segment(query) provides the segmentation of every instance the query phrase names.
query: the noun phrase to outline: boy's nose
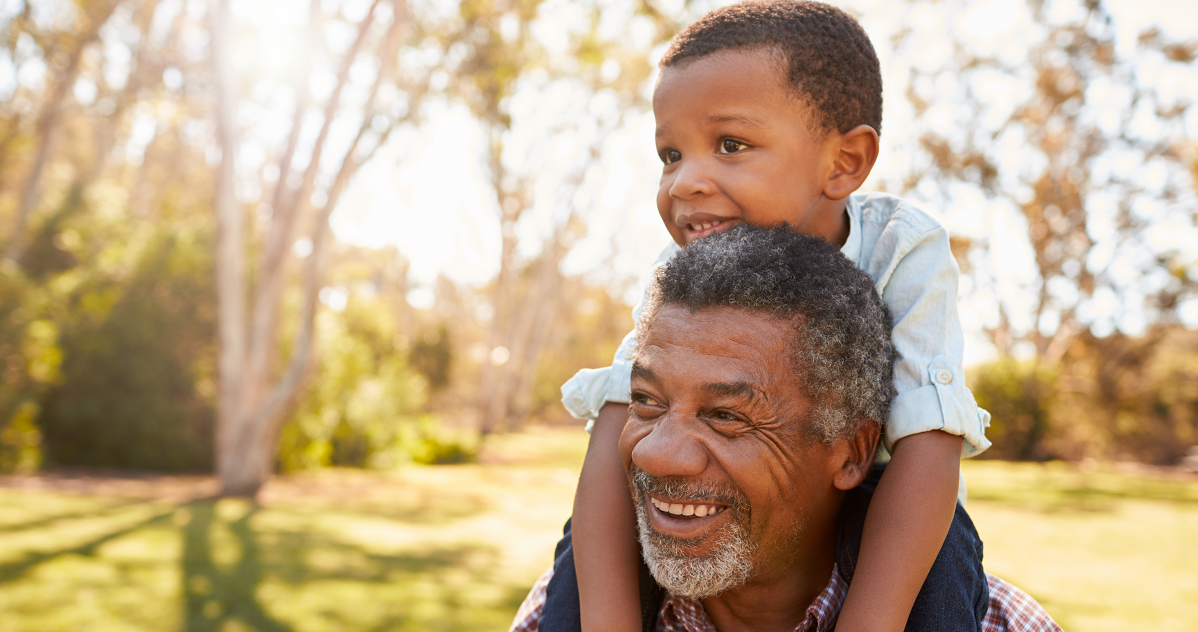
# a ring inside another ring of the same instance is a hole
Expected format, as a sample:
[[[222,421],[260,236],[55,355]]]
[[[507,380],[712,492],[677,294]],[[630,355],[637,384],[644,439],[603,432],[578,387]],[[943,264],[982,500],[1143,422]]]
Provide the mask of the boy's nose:
[[[669,192],[672,198],[684,200],[697,196],[710,194],[715,187],[700,160],[689,160],[681,164],[675,173]]]

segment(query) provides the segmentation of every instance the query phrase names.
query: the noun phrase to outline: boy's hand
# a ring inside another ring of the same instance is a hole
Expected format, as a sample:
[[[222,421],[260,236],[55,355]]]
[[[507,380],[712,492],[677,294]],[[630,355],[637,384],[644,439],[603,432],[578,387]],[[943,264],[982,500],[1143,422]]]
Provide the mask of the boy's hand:
[[[618,441],[628,417],[628,405],[609,402],[601,409],[593,427],[575,498],[571,525],[583,632],[599,631],[640,632],[641,627],[638,566],[640,553],[637,539],[635,516],[624,466],[618,452]]]
[[[892,457],[871,500],[865,521],[859,560],[836,627],[837,632],[875,631],[900,632],[905,628],[912,606],[943,543],[953,520],[958,490],[962,437],[939,431],[929,431],[905,437],[896,443]]]

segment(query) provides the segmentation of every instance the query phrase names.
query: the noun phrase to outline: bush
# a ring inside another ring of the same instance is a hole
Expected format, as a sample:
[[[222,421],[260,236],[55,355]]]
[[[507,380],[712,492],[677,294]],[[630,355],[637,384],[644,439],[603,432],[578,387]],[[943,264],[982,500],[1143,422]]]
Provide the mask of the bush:
[[[1198,442],[1198,333],[1179,327],[1160,327],[1137,339],[1117,334],[1099,339],[1086,332],[1075,339],[1056,367],[1003,357],[971,371],[970,385],[979,405],[991,412],[993,422],[987,433],[994,445],[983,457],[1017,460],[1076,459],[1087,457],[1138,461],[1163,465],[1179,464],[1188,447]]]
[[[295,413],[283,428],[278,459],[280,471],[295,471],[324,466],[385,468],[409,461],[426,462],[467,458],[468,451],[458,455],[433,432],[433,418],[415,419],[427,401],[429,384],[425,376],[407,363],[406,355],[395,350],[394,343],[397,334],[394,316],[383,301],[375,297],[354,294],[341,314],[323,311],[317,319],[318,379],[312,380],[299,399]]]
[[[62,353],[59,384],[46,394],[38,421],[43,437],[44,460],[49,464],[151,469],[165,471],[211,471],[213,460],[213,405],[196,386],[210,379],[211,359],[215,357],[214,298],[211,286],[211,260],[207,243],[171,237],[146,250],[133,277],[119,287],[100,283],[73,297],[74,310],[64,321],[59,342]]]
[[[1048,443],[1054,431],[1052,421],[1057,389],[1057,373],[1033,360],[1019,361],[1009,357],[1003,357],[975,369],[969,383],[978,405],[990,412],[992,417],[987,436],[993,443],[992,447],[983,453],[983,457],[1013,460],[1045,460],[1056,457]]]

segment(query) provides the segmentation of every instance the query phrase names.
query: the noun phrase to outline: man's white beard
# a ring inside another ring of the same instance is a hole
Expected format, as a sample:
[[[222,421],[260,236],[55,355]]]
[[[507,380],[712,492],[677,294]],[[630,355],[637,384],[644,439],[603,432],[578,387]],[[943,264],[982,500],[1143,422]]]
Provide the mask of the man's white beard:
[[[657,533],[650,524],[645,493],[638,493],[637,508],[639,538],[644,558],[653,577],[671,594],[697,599],[702,599],[744,585],[752,574],[753,568],[751,557],[755,549],[744,526],[735,517],[714,535],[710,547],[712,553],[705,557],[687,556],[687,548],[698,543]]]

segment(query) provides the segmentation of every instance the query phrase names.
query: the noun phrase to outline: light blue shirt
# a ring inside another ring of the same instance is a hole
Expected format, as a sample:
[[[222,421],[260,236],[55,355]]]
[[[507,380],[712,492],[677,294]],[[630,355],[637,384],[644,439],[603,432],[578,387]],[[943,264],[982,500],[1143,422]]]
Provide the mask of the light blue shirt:
[[[962,458],[978,455],[992,444],[984,435],[990,420],[989,412],[979,408],[967,386],[962,368],[963,338],[957,308],[958,267],[951,252],[947,231],[929,215],[903,199],[889,194],[852,194],[846,207],[850,223],[849,235],[840,252],[872,277],[880,296],[892,312],[894,323],[892,338],[899,356],[894,368],[896,393],[884,431],[878,461],[886,461],[897,440],[921,432],[939,430],[963,437]],[[562,387],[563,404],[574,417],[589,420],[588,431],[604,402],[629,403],[631,366],[635,357],[635,330],[626,336],[616,352],[611,367],[581,370]],[[672,243],[662,254],[655,265],[667,262],[680,247]],[[633,310],[634,319],[640,319],[644,298]]]

